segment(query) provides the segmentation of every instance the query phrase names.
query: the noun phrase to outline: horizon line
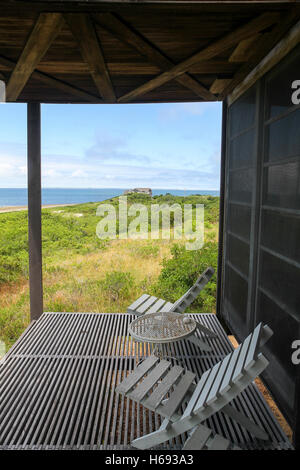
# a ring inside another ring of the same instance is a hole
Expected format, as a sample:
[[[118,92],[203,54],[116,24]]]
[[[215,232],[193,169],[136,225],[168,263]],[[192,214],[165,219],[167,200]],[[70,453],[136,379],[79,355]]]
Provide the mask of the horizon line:
[[[97,190],[102,189],[117,189],[126,190],[129,188],[127,187],[115,187],[111,186],[113,187],[43,187],[40,189],[78,189],[93,189]],[[218,191],[221,189],[210,189],[190,188],[191,189],[183,188],[151,188],[151,187],[148,189],[155,190],[161,190],[192,191]],[[7,187],[1,186],[0,189],[28,189],[28,187],[27,186],[19,187]],[[130,188],[128,189],[148,188],[148,186],[137,186],[134,188]]]

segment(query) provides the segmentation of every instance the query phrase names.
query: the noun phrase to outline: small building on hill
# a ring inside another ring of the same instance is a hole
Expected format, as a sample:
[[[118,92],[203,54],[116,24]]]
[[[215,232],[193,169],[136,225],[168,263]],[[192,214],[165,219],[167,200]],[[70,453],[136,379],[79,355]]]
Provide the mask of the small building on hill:
[[[146,194],[152,197],[152,192],[151,188],[135,188],[133,189],[132,189],[124,191],[124,195],[131,194],[131,193],[135,193]]]

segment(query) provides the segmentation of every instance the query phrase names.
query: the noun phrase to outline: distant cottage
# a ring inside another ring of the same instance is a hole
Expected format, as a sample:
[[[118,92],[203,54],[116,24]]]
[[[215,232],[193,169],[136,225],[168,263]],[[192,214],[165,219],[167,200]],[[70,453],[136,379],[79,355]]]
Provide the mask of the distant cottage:
[[[124,195],[131,194],[131,193],[135,193],[146,194],[152,197],[152,192],[151,188],[135,188],[133,189],[132,189],[124,191]]]

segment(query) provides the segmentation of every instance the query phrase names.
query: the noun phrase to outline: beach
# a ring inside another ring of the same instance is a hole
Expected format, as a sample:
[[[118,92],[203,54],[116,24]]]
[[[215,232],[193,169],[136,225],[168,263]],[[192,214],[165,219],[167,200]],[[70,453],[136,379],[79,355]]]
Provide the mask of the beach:
[[[0,213],[3,213],[16,212],[28,210],[28,207],[26,206],[2,206],[4,207],[0,207]],[[64,207],[77,205],[79,204],[54,204],[42,205],[42,209],[52,208],[59,207]]]

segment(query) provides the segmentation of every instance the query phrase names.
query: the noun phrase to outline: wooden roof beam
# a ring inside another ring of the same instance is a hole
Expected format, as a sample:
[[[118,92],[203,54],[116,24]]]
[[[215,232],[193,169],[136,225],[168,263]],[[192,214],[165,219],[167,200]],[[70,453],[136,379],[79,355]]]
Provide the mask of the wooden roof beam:
[[[161,71],[166,71],[175,65],[173,62],[160,51],[149,41],[122,20],[113,14],[109,13],[100,13],[94,15],[95,20],[100,26],[111,34],[118,38],[121,42],[125,43],[135,49],[151,63],[159,67]],[[182,74],[175,79],[182,85],[191,90],[198,96],[207,101],[214,100],[217,98],[201,84],[191,76],[186,74]]]
[[[255,42],[260,38],[261,34],[262,33],[258,33],[258,34],[242,41],[239,43],[229,58],[229,62],[237,63],[246,62],[251,55],[252,51],[251,47],[253,44],[255,48]]]
[[[106,103],[116,103],[116,97],[100,44],[99,39],[97,36],[93,22],[91,20],[89,15],[85,14],[72,13],[63,15],[70,29],[80,48],[83,59],[88,65],[92,77],[100,95]]]
[[[230,83],[232,79],[224,78],[217,78],[212,84],[210,88],[210,91],[215,94],[219,94],[223,92],[223,91],[226,87]]]
[[[263,40],[258,43],[256,48],[253,51],[248,61],[238,70],[229,84],[223,91],[219,98],[223,100],[229,94],[233,91],[256,66],[276,45],[289,30],[300,18],[300,11],[299,7],[296,7],[281,17],[281,21],[274,28],[271,32],[267,33],[262,36]]]
[[[62,27],[63,21],[63,16],[59,13],[41,13],[38,18],[17,63],[9,79],[6,90],[7,101],[16,101],[26,84],[32,73],[47,51]]]
[[[241,41],[250,37],[259,32],[260,32],[278,22],[280,14],[276,12],[269,12],[263,14],[244,25],[229,33],[220,39],[215,41],[211,44],[189,58],[174,66],[170,69],[162,74],[118,99],[119,102],[129,102],[176,78],[189,70],[195,64],[205,60],[208,60],[226,51]]]
[[[52,87],[59,89],[64,92],[68,94],[76,96],[80,100],[93,103],[103,103],[102,99],[81,89],[70,84],[66,82],[53,77],[36,69],[32,74],[32,77],[39,80]],[[0,56],[0,64],[1,64],[10,69],[14,68],[17,63],[3,56]]]

